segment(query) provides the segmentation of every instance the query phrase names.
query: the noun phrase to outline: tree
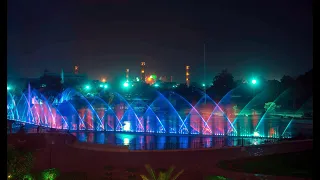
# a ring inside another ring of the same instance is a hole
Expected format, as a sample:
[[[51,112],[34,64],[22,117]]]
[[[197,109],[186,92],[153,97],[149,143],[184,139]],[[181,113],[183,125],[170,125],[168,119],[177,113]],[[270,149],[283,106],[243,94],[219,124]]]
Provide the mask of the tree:
[[[143,175],[141,175],[141,178],[144,180],[175,180],[185,171],[183,170],[179,171],[175,176],[171,177],[171,175],[175,168],[174,166],[171,166],[167,171],[163,172],[160,171],[159,173],[159,177],[156,177],[156,173],[155,172],[151,167],[150,165],[145,165],[145,167],[150,176],[149,179],[147,176]]]
[[[221,97],[223,96],[235,87],[235,84],[233,75],[226,70],[228,69],[224,69],[224,70],[214,77],[213,82],[213,86],[207,90],[210,92]]]
[[[269,112],[274,113],[276,109],[280,108],[280,106],[279,105],[275,105],[277,104],[273,102],[267,102],[266,104],[265,102],[264,108],[266,112]]]
[[[12,146],[8,146],[7,149],[7,169],[8,177],[10,177],[13,179],[23,179],[23,177],[29,174],[33,165],[33,156],[30,152],[26,152],[22,150],[18,149]]]
[[[280,81],[283,87],[286,89],[293,86],[295,81],[294,78],[290,77],[292,76],[284,75],[281,79]]]

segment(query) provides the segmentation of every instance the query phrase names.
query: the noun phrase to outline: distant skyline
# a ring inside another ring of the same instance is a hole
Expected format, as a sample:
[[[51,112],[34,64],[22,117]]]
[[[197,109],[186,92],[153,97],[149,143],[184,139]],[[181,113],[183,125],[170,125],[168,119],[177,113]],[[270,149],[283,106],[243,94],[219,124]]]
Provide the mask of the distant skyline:
[[[35,0],[31,1],[17,0],[8,1],[7,36],[7,48],[8,76],[18,76],[33,77],[41,75],[45,69],[58,73],[63,69],[67,72],[71,72],[74,65],[78,65],[81,72],[88,74],[90,78],[125,76],[125,69],[129,68],[131,75],[139,76],[140,62],[145,61],[148,67],[147,71],[160,75],[173,76],[175,81],[183,82],[185,77],[185,66],[190,65],[191,81],[203,82],[203,43],[206,43],[207,82],[223,69],[227,68],[237,79],[247,77],[252,75],[263,76],[268,79],[279,79],[284,75],[298,76],[312,68],[313,54],[313,40],[312,0],[284,0],[256,1],[252,0],[236,1],[214,1],[210,4],[200,3],[188,0],[181,3],[165,1],[155,1],[149,2],[121,0],[117,1],[87,0],[45,1]]]

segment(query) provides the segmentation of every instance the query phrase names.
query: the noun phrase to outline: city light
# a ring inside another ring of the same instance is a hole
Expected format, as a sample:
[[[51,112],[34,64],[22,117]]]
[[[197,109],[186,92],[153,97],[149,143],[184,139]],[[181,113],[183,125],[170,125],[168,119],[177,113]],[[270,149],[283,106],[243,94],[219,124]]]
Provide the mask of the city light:
[[[90,85],[86,85],[85,88],[86,90],[90,90],[91,88],[91,86]]]
[[[7,89],[9,92],[12,88],[10,85],[7,85]]]
[[[157,83],[154,84],[155,87],[159,87],[159,84]]]
[[[257,81],[258,80],[254,79],[250,82],[255,85],[257,82]]]
[[[126,81],[123,85],[124,87],[128,87],[129,85],[128,81],[127,83]]]
[[[128,138],[124,138],[124,145],[129,145],[129,139]]]
[[[123,126],[123,130],[126,131],[130,131],[131,124],[130,121],[125,121],[124,123],[126,124]]]
[[[106,82],[106,78],[102,78],[101,80],[104,84]]]
[[[205,87],[206,85],[207,84],[203,83],[202,86]]]
[[[253,136],[257,137],[261,135],[257,132],[255,132],[254,131]]]
[[[107,87],[108,89],[108,85],[106,83],[103,87],[106,89]]]
[[[139,82],[141,80],[137,77],[136,76],[136,81]]]
[[[105,86],[102,84],[100,84],[101,89],[103,87]]]

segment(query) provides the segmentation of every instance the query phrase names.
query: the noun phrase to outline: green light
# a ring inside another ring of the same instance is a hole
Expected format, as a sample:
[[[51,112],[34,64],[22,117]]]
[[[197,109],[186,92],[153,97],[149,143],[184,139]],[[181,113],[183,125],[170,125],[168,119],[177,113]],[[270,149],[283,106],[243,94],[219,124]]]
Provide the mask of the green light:
[[[12,87],[8,85],[7,84],[7,89],[8,91],[12,89]]]
[[[155,83],[154,87],[155,85],[155,87],[159,87],[159,84]]]
[[[90,85],[86,85],[85,88],[86,90],[90,90],[91,88],[91,86]]]
[[[139,82],[141,80],[137,77],[136,76],[136,81]]]
[[[158,79],[156,78],[158,77],[154,74],[149,77],[155,80]]]
[[[108,89],[108,85],[106,83],[103,87],[106,89],[107,87]]]
[[[174,85],[171,87],[175,88],[178,86]]]
[[[100,84],[100,87],[104,87],[104,85],[102,84]]]
[[[42,178],[46,180],[52,180],[56,179],[59,173],[56,169],[52,168],[54,169],[49,169],[42,172]]]
[[[257,82],[256,78],[255,80],[254,78],[251,82],[252,84],[256,84]]]
[[[28,174],[24,176],[24,180],[33,180],[34,178],[29,174]]]
[[[128,87],[129,85],[128,81],[127,83],[126,81],[123,85],[124,87]]]
[[[255,132],[254,131],[253,136],[257,137],[261,135],[257,132]]]
[[[202,86],[205,87],[207,85],[203,83]]]

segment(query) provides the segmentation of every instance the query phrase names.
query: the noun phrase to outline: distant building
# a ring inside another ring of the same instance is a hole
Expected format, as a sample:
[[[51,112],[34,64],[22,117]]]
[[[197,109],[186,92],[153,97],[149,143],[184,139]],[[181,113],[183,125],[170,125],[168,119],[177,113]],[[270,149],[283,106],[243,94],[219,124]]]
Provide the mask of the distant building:
[[[190,73],[189,72],[190,66],[186,66],[186,83],[189,88],[190,85]]]
[[[64,73],[63,70],[61,74],[49,72],[47,70],[44,74],[44,76],[53,77],[59,78],[60,80],[58,81],[62,82],[64,87],[75,87],[79,85],[81,85],[87,82],[88,80],[88,78],[86,74],[74,73]],[[43,82],[42,86],[46,86],[46,85],[51,82]]]
[[[141,66],[140,75],[140,79],[144,82],[146,77],[145,74],[145,62],[141,62]]]

